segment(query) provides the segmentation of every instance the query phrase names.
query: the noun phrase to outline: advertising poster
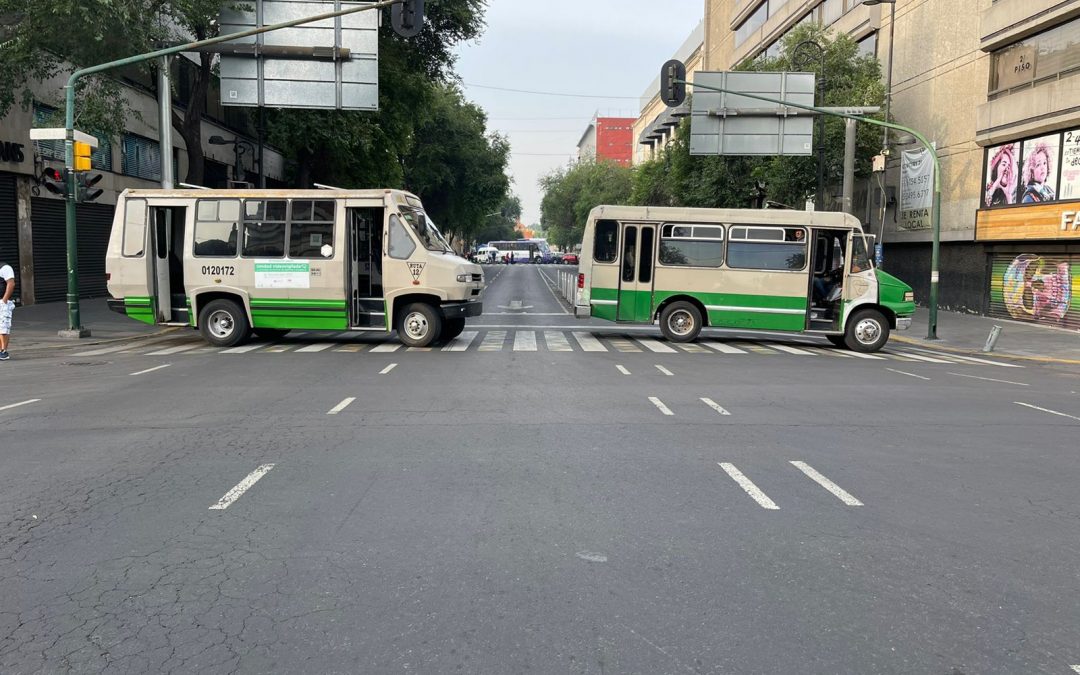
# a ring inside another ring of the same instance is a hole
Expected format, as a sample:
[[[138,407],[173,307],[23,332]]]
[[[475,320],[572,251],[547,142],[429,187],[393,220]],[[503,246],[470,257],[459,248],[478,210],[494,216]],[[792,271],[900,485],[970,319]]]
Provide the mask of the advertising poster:
[[[1080,199],[1080,129],[1065,131],[1063,136],[1061,168],[1061,178],[1059,194],[1059,199]]]
[[[903,230],[914,230],[929,229],[931,225],[931,214],[933,195],[934,163],[929,151],[924,149],[916,151],[903,151],[902,156],[901,185],[899,207],[899,228]]]
[[[1059,148],[1062,136],[1058,133],[1024,141],[1020,193],[1020,203],[1043,203],[1057,200],[1057,185]]]
[[[262,289],[305,289],[310,288],[310,263],[306,261],[255,260],[255,287]]]
[[[1018,197],[1018,187],[1020,183],[1019,166],[1020,150],[1018,142],[1012,142],[993,147],[987,148],[987,162],[985,170],[986,183],[983,200],[983,207],[993,207],[1015,204]]]
[[[1080,331],[1080,255],[1045,255],[1025,253],[1017,255],[1008,254],[995,256],[992,265],[990,316],[1025,321]]]

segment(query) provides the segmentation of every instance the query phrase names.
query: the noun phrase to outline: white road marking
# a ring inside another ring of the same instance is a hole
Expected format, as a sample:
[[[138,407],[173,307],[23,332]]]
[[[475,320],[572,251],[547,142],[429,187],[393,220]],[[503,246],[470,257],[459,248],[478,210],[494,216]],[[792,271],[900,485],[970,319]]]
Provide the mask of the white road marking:
[[[215,504],[210,506],[208,510],[223,510],[227,508],[241,496],[267,473],[274,468],[275,464],[272,463],[259,466],[256,470],[251,473],[243,480],[229,491]]]
[[[590,334],[582,332],[573,332],[572,334],[581,347],[584,352],[607,352],[606,348],[597,338]]]
[[[4,406],[0,407],[0,411],[8,410],[11,409],[41,401],[43,399],[31,399],[19,403],[11,404]]]
[[[336,343],[316,343],[301,348],[295,351],[298,352],[310,353],[315,352],[320,352],[335,346]]]
[[[837,357],[848,358],[852,358],[851,354],[847,353],[843,350],[839,348],[827,348],[819,346],[810,346],[806,348],[813,352]]]
[[[931,378],[904,371],[898,370],[891,368],[886,368],[887,371],[889,371],[900,374],[920,379],[929,381]]]
[[[362,343],[356,343],[347,345],[334,349],[335,352],[348,352],[355,353],[363,350],[366,345]]]
[[[1080,674],[1080,665],[1071,665],[1070,668],[1076,673]]]
[[[442,351],[453,352],[461,352],[466,351],[471,344],[480,333],[477,331],[464,331],[445,346],[443,347]]]
[[[537,351],[536,335],[534,331],[517,331],[514,338],[513,351]]]
[[[941,364],[943,363],[948,364],[954,364],[955,362],[942,359],[925,356],[918,354],[895,350],[882,350],[886,353],[894,355],[902,356],[907,358],[925,362]]]
[[[771,510],[779,510],[778,506],[732,464],[718,462],[718,465],[750,496],[763,508]]]
[[[720,414],[726,416],[730,416],[730,412],[725,409],[711,399],[702,397],[700,400]]]
[[[542,278],[542,282],[552,295],[560,309],[564,315],[568,315],[571,313],[563,308],[563,303],[556,294],[551,284],[548,283],[546,275],[542,272],[539,267],[534,268]]]
[[[655,366],[659,371],[668,376],[672,376],[675,374],[663,366],[659,364]]]
[[[72,355],[78,357],[97,356],[124,351],[130,349],[130,344],[125,344],[120,346],[116,346],[78,353]]]
[[[1078,417],[1040,407],[1030,404],[1022,402],[1014,402],[1015,404],[1064,417],[1080,421],[1080,417]]]
[[[263,342],[261,343],[256,343],[228,349],[218,352],[224,354],[238,354],[247,353],[268,346],[268,343]]]
[[[163,369],[168,367],[172,364],[166,364],[140,371],[129,374],[132,376],[144,374]]]
[[[674,414],[661,400],[655,397],[649,397],[649,399],[664,415],[669,416],[673,416]]]
[[[1010,368],[1024,368],[1023,365],[1014,364],[996,361],[980,358],[957,354],[949,353],[947,358],[962,360],[987,365]],[[929,352],[918,348],[912,347],[908,349],[922,353],[940,354],[940,352]]]
[[[677,353],[676,350],[651,338],[636,338],[636,340],[640,345],[653,352],[660,353]]]
[[[816,355],[811,352],[806,350],[779,344],[769,344],[773,348],[788,353],[800,355]]]
[[[381,375],[385,375],[391,372],[398,364],[396,363],[392,363],[378,373]]]
[[[327,415],[336,415],[347,407],[355,401],[355,397],[347,397],[340,403],[329,411],[328,410]]]
[[[544,336],[548,351],[553,352],[573,352],[565,333],[556,331],[544,331]]]
[[[501,351],[507,336],[507,331],[489,331],[485,336],[478,350],[482,352]]]
[[[400,349],[402,345],[397,343],[383,343],[374,347],[370,352],[381,353],[391,353],[396,351]]]
[[[629,370],[623,366],[621,365],[616,365],[616,367],[621,373],[625,375],[629,375],[631,374]]]
[[[747,354],[745,351],[721,342],[709,341],[700,343],[719,352],[727,354]]]
[[[846,504],[850,506],[863,506],[863,503],[844,490],[813,468],[804,462],[800,461],[791,461],[790,463],[800,470],[811,479],[823,487]]]
[[[1031,386],[1027,383],[1023,383],[992,378],[983,377],[965,374],[948,372],[948,374],[960,377],[1002,383],[1011,384],[1021,386]]]
[[[196,342],[151,352],[145,354],[148,356],[158,356],[175,354],[193,350],[205,345],[205,342]]]

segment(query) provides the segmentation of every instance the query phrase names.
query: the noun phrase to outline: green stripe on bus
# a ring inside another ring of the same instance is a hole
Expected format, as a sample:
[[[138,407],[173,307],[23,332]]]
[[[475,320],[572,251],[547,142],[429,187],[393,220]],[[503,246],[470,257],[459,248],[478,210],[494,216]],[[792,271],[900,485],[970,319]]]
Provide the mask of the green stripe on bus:
[[[319,330],[344,330],[348,328],[348,323],[344,316],[340,317],[314,316],[310,315],[302,316],[253,315],[253,323],[255,328],[296,329]]]
[[[345,309],[347,305],[345,300],[312,300],[274,299],[251,299],[250,304],[252,308],[261,307],[271,308],[284,306],[301,308],[305,307],[312,308],[320,308]]]
[[[628,308],[633,307],[634,321],[648,322],[656,308],[665,301],[675,296],[686,296],[694,298],[707,307],[726,307],[722,309],[707,310],[709,326],[739,327],[794,331],[805,330],[807,298],[802,296],[787,296],[692,292],[656,290],[652,292],[651,310],[647,315],[643,309],[646,305],[640,297],[648,291],[622,291],[621,298],[618,289],[602,288],[592,288],[592,300],[619,300],[625,318]],[[615,321],[618,306],[609,304],[593,304],[591,316]],[[771,312],[767,310],[793,310],[801,313]],[[635,304],[629,304],[632,298]]]

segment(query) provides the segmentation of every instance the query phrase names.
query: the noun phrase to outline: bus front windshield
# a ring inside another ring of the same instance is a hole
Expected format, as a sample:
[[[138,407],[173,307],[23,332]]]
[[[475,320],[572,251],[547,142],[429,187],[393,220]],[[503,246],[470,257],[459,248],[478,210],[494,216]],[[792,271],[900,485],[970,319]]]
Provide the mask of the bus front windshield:
[[[401,213],[402,217],[407,221],[427,250],[431,251],[452,252],[451,248],[435,224],[421,209],[406,209],[402,208]]]

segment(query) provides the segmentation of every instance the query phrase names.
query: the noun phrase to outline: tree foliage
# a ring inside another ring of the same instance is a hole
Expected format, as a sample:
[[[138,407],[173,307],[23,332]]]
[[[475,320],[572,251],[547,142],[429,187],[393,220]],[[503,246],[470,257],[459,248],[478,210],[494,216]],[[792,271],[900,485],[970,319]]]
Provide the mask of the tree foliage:
[[[597,206],[608,204],[625,204],[629,199],[632,188],[632,173],[630,169],[611,162],[583,161],[569,167],[557,169],[541,178],[540,183],[545,193],[541,205],[541,225],[548,233],[549,242],[561,247],[570,248],[580,243],[588,213]]]

